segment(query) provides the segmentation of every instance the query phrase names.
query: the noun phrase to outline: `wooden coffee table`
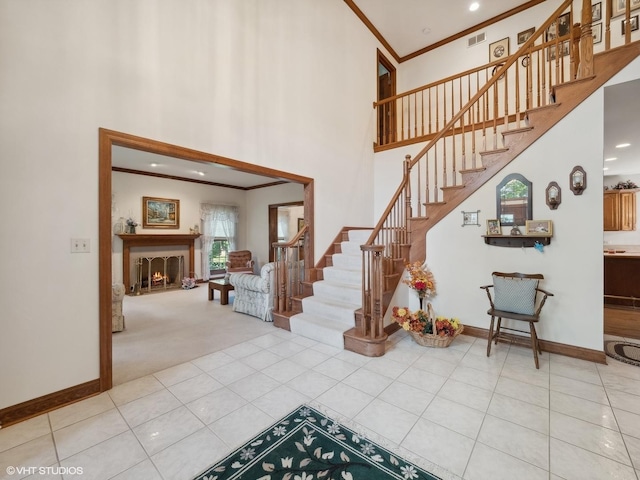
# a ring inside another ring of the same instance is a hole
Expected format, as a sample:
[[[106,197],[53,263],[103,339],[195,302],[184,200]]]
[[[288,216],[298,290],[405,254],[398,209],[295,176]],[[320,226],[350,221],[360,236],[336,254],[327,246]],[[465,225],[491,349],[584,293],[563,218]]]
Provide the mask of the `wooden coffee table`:
[[[207,283],[209,284],[208,291],[208,298],[211,302],[214,298],[214,290],[218,290],[220,293],[220,305],[228,305],[229,292],[235,289],[232,284],[230,284],[228,280],[220,279],[215,280],[211,280]]]

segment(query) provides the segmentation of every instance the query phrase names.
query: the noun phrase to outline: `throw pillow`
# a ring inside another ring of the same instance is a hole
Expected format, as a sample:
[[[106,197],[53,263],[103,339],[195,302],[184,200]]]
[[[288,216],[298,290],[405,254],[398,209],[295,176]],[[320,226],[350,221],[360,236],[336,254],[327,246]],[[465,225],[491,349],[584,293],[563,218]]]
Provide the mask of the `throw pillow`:
[[[508,278],[497,276],[493,276],[494,292],[494,303],[495,309],[515,313],[529,315],[533,315],[535,311],[535,304],[536,290],[538,283],[538,279],[530,279]]]

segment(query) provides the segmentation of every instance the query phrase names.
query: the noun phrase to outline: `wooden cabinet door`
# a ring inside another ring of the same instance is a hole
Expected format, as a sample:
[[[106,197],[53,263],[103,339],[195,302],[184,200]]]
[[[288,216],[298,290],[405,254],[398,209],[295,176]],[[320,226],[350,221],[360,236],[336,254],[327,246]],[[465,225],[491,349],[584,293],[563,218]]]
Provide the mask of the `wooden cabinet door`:
[[[630,192],[620,191],[620,230],[625,231],[632,231],[636,230],[636,196],[635,191]]]
[[[603,212],[604,226],[604,231],[615,231],[620,230],[620,196],[617,191],[604,191],[604,208]]]

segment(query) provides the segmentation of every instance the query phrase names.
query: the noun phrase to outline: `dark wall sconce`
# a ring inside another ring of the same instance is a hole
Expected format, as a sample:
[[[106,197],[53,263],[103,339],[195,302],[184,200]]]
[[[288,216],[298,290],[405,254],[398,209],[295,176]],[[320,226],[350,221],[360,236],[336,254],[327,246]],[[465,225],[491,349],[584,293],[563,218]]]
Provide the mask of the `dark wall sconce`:
[[[570,174],[570,189],[573,191],[574,195],[581,195],[586,188],[587,184],[587,176],[585,171],[581,166],[577,166],[573,168]]]
[[[554,182],[550,182],[545,191],[546,203],[552,211],[557,209],[561,202],[561,189],[557,182],[553,181]]]

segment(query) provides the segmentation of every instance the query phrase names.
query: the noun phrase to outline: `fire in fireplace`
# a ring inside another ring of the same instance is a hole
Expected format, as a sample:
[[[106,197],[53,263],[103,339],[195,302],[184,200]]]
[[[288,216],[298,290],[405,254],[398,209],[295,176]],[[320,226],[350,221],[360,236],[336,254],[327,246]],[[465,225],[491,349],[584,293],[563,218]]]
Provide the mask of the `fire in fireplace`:
[[[184,275],[184,256],[178,255],[176,256],[146,257],[140,257],[135,260],[136,272],[136,285],[133,290],[140,293],[177,288],[180,288],[182,279]]]

